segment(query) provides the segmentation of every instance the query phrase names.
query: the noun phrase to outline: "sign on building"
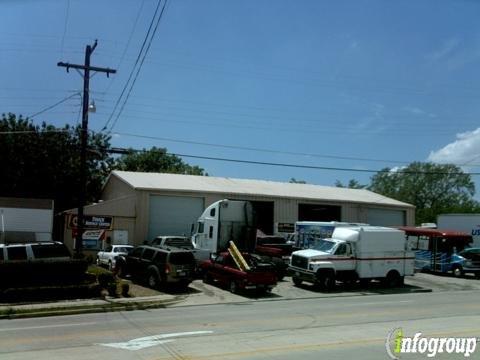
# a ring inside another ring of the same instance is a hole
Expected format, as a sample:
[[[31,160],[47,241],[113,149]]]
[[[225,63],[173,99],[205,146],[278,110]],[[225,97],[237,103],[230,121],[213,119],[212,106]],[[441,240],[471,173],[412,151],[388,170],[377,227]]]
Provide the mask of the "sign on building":
[[[84,215],[84,229],[98,229],[111,230],[113,225],[113,216],[95,215]],[[78,216],[75,214],[70,214],[68,224],[68,228],[72,229],[76,229],[78,226]]]

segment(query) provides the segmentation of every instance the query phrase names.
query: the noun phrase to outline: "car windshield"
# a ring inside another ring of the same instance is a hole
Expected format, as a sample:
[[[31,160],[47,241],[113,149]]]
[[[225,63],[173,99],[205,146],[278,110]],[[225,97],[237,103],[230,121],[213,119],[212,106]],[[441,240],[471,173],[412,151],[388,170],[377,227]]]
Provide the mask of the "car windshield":
[[[326,240],[320,240],[316,242],[316,243],[312,248],[312,249],[325,252],[330,253],[335,244],[334,242]]]
[[[187,238],[178,237],[176,238],[165,239],[165,245],[167,246],[180,247],[184,248],[193,249],[193,245],[189,239]]]
[[[133,248],[129,247],[117,247],[116,249],[115,247],[115,252],[122,253],[131,253]]]

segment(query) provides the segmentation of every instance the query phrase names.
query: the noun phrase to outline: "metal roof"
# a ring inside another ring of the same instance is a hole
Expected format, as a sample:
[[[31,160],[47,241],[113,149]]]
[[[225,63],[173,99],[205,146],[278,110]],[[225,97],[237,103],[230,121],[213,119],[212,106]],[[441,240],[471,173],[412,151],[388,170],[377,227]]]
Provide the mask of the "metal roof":
[[[139,190],[144,190],[186,192],[198,192],[261,196],[283,198],[318,200],[340,202],[366,203],[373,204],[413,208],[413,205],[392,199],[364,189],[352,189],[309,184],[287,183],[262,180],[243,179],[188,175],[160,173],[130,172],[123,171],[113,171],[110,175],[118,178],[133,188]]]

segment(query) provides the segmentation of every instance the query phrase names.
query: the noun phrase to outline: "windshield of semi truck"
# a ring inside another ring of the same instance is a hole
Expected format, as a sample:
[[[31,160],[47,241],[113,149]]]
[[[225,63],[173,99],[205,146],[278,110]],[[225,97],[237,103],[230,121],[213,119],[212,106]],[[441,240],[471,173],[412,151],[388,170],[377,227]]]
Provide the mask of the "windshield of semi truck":
[[[332,250],[335,244],[335,242],[323,239],[324,240],[318,240],[312,248],[312,249],[324,252],[330,253]]]

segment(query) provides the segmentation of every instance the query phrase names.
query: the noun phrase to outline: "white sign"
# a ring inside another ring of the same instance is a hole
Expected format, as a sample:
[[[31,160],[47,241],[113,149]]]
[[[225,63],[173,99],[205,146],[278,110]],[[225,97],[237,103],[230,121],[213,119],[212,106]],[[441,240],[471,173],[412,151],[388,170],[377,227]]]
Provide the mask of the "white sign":
[[[128,230],[114,230],[113,233],[113,244],[116,245],[128,245]]]
[[[102,239],[105,232],[105,230],[85,230],[83,234],[82,235],[83,240],[98,240]]]

